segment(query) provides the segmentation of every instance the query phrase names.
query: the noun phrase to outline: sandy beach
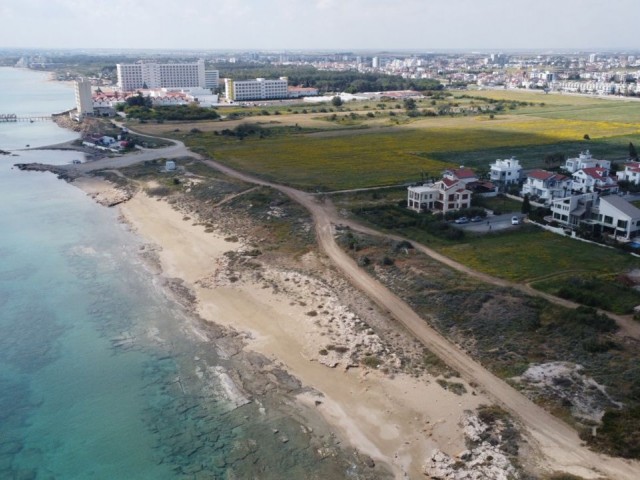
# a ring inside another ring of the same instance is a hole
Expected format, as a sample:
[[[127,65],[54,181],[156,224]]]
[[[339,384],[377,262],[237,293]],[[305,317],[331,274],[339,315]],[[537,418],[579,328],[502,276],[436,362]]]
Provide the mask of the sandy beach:
[[[202,219],[193,212],[205,206],[200,199],[194,203],[175,201],[175,197],[149,196],[144,190],[158,188],[158,181],[135,182],[138,187],[119,187],[98,177],[79,176],[73,183],[103,205],[117,205],[123,222],[147,244],[141,256],[172,294],[172,285],[179,285],[178,300],[204,321],[238,332],[247,352],[257,352],[304,385],[297,397],[297,415],[320,415],[347,452],[354,448],[370,467],[392,472],[393,478],[452,478],[456,475],[476,475],[468,478],[506,480],[516,473],[513,461],[536,475],[562,470],[584,478],[602,478],[602,470],[616,473],[613,478],[636,478],[632,462],[595,454],[579,446],[576,451],[565,451],[562,442],[580,442],[574,431],[561,424],[561,433],[569,436],[542,434],[533,427],[524,428],[516,408],[515,420],[482,422],[477,407],[495,405],[495,391],[478,389],[476,383],[467,383],[448,367],[416,369],[410,366],[423,361],[424,345],[342,276],[329,260],[312,243],[298,255],[261,253],[260,249],[266,223],[256,230],[254,223],[269,218],[244,215],[249,202],[239,209],[219,208],[228,200],[256,189],[245,185],[211,206]],[[183,188],[187,190],[201,181],[187,176]],[[534,405],[526,412],[537,416],[539,407]],[[270,379],[271,372],[265,369],[258,374]],[[508,399],[520,402],[517,392]],[[128,198],[121,202],[119,196],[124,192]]]
[[[430,376],[413,377],[406,374],[389,375],[375,368],[357,367],[345,356],[332,351],[321,355],[322,346],[335,342],[386,353],[384,342],[362,326],[366,323],[340,300],[327,282],[295,271],[264,265],[260,278],[236,278],[228,265],[226,252],[242,252],[245,246],[219,232],[207,231],[166,202],[140,192],[119,206],[123,218],[137,234],[154,247],[159,265],[158,274],[183,280],[197,298],[196,312],[205,320],[226,326],[247,334],[249,348],[263,354],[285,368],[309,389],[298,397],[300,404],[317,409],[342,440],[376,462],[385,464],[393,471],[395,478],[415,478],[423,475],[423,466],[436,448],[454,457],[466,449],[460,422],[466,411],[492,402],[466,384],[467,394],[457,395],[444,389]],[[119,196],[118,190],[100,178],[82,177],[73,182],[98,201]],[[309,253],[300,261],[321,266],[320,259]],[[320,314],[308,315],[312,307]]]

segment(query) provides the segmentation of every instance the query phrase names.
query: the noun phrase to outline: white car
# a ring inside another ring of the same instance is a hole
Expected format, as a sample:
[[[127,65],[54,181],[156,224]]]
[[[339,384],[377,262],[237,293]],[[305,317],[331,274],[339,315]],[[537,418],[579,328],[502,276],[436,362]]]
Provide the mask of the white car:
[[[517,216],[513,216],[511,219],[511,224],[514,225],[518,225],[522,222],[520,222],[520,218]]]

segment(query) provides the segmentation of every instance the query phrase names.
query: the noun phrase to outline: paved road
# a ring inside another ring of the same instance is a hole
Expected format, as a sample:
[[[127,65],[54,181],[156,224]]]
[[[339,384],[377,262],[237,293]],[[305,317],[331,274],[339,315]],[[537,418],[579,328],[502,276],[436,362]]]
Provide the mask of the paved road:
[[[201,156],[192,152],[180,141],[168,139],[163,139],[174,143],[169,147],[154,149],[140,149],[130,153],[121,156],[107,157],[101,159],[80,164],[70,164],[59,167],[70,172],[82,173],[86,173],[107,168],[122,168],[147,161],[163,158],[169,159],[190,156],[196,158],[201,158]]]
[[[339,217],[332,204],[304,192],[292,188],[271,183],[237,171],[211,160],[203,160],[206,164],[228,175],[254,184],[268,186],[281,191],[308,209],[314,220],[319,246],[352,283],[410,331],[427,347],[458,372],[468,381],[473,381],[498,403],[502,405],[518,418],[527,429],[553,469],[564,470],[586,474],[585,468],[617,480],[637,480],[640,476],[640,463],[596,454],[584,447],[575,430],[528,399],[522,394],[494,375],[432,328],[401,299],[388,289],[361,269],[350,256],[335,243],[333,225],[339,223],[348,225],[355,230],[381,236],[379,232]],[[178,142],[175,146],[113,159],[105,159],[87,164],[70,166],[70,169],[86,172],[102,168],[116,168],[160,157],[166,158],[189,155],[184,145]],[[492,284],[519,289],[531,295],[550,297],[529,287],[515,284],[474,271],[422,245],[416,244],[416,248],[442,263]],[[569,306],[576,305],[551,296],[550,301]],[[400,241],[401,237],[387,236]]]
[[[513,228],[519,228],[519,225],[513,225],[511,220],[513,216],[522,217],[522,214],[511,213],[487,216],[487,218],[479,222],[471,222],[463,224],[457,224],[453,223],[454,226],[462,230],[477,233],[488,233]]]

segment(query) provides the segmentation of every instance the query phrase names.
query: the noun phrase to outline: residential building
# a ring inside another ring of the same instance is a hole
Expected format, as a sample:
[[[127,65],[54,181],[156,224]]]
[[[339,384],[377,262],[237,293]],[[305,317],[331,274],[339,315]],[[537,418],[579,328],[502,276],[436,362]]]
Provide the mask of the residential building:
[[[518,160],[512,157],[512,158],[503,160],[499,159],[490,165],[490,179],[491,181],[500,185],[507,185],[519,182],[521,176],[522,168]]]
[[[639,209],[619,196],[615,195],[600,198],[598,209],[592,212],[593,217],[602,227],[603,233],[608,233],[622,240],[629,240],[640,235],[640,209]]]
[[[272,79],[258,78],[254,80],[236,81],[229,78],[225,79],[225,95],[228,101],[266,100],[267,99],[281,99],[288,98],[288,81],[287,77],[281,77],[278,79]]]
[[[640,184],[640,162],[629,162],[624,165],[624,170],[618,171],[616,174],[619,181],[625,181],[636,185]]]
[[[462,182],[465,186],[470,183],[479,181],[476,174],[472,169],[461,166],[457,169],[444,170],[442,177],[453,181],[458,181]]]
[[[607,160],[602,160],[594,159],[588,149],[584,152],[581,152],[577,158],[571,158],[567,159],[563,168],[568,172],[573,174],[579,170],[587,168],[592,168],[596,167],[605,169],[610,170],[611,166],[611,162]]]
[[[85,116],[94,114],[91,86],[91,83],[87,80],[80,78],[75,83],[75,96],[77,115],[78,119],[81,119]]]
[[[555,200],[551,203],[552,216],[555,221],[571,228],[576,228],[580,223],[590,219],[592,209],[598,202],[598,193],[585,193],[580,195],[575,195],[568,197]]]
[[[418,186],[412,186],[408,187],[408,192],[407,207],[419,213],[426,211],[431,211],[436,210],[435,203],[439,198],[439,190],[432,184],[425,184]]]
[[[407,207],[417,212],[429,211],[445,213],[461,209],[468,208],[471,206],[471,191],[465,188],[465,184],[459,180],[452,180],[448,178],[445,178],[432,184],[408,187],[408,192]]]
[[[628,241],[640,235],[640,209],[617,195],[599,197],[597,193],[586,193],[567,198],[557,200],[552,203],[551,208],[554,220],[561,224],[571,228],[575,228],[582,224],[601,229],[602,233],[614,236],[618,240]]]
[[[528,173],[521,192],[521,196],[528,195],[533,199],[542,203],[548,203],[558,198],[568,197],[571,193],[572,180],[567,176],[543,170],[534,170]]]
[[[117,64],[117,71],[118,85],[121,91],[132,91],[140,89],[169,88],[173,88],[206,87],[205,63],[202,59],[192,63],[167,63],[163,64],[155,63],[146,63],[140,62],[133,64]],[[213,81],[214,76],[213,71],[209,71],[209,81]]]
[[[618,185],[614,178],[614,177],[609,176],[609,170],[604,168],[596,167],[580,169],[572,175],[572,185],[571,187],[573,191],[582,193],[597,192],[604,194],[615,193],[618,191]]]

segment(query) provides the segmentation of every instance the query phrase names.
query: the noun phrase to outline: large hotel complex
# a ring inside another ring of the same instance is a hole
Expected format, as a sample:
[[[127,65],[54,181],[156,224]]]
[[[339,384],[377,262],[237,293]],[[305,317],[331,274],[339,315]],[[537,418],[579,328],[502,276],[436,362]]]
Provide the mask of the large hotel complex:
[[[205,70],[205,61],[201,59],[196,62],[190,63],[168,63],[140,62],[129,64],[117,64],[117,71],[118,87],[121,92],[134,92],[138,90],[169,90],[186,89],[193,93],[194,89],[218,89],[220,81],[218,70]],[[252,80],[235,80],[228,78],[224,79],[225,91],[225,97],[228,102],[259,100],[274,100],[318,95],[318,90],[313,88],[296,87],[289,89],[287,76],[276,79],[257,78]],[[198,96],[203,96],[202,91]]]
[[[287,77],[281,77],[275,80],[260,78],[253,80],[235,81],[231,79],[225,79],[225,95],[228,101],[238,101],[264,99],[281,99],[289,97],[288,86],[288,81]]]
[[[218,88],[218,71],[214,70],[206,71],[204,59],[193,63],[145,63],[141,62],[133,64],[117,64],[118,85],[121,91],[127,92],[145,88],[151,89],[160,88]]]

